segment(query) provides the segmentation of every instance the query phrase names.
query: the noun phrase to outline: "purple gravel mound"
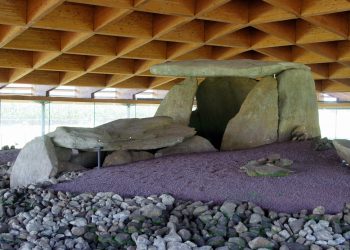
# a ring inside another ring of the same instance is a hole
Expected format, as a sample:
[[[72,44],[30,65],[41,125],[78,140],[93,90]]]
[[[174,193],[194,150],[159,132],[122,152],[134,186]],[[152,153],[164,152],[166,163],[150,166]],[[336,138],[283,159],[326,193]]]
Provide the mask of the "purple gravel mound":
[[[168,193],[179,199],[221,202],[225,200],[242,201],[250,201],[267,209],[283,212],[297,212],[304,208],[310,210],[320,205],[324,206],[329,214],[341,211],[345,202],[350,202],[350,170],[341,166],[341,162],[334,150],[320,151],[313,151],[311,142],[296,142],[278,143],[248,150],[182,155],[172,156],[134,163],[126,165],[92,170],[88,171],[82,176],[70,182],[63,183],[52,186],[55,190],[75,192],[115,192],[123,196],[146,195]],[[249,177],[238,168],[248,161],[267,156],[272,153],[279,153],[283,157],[294,161],[292,168],[296,172],[288,177]]]

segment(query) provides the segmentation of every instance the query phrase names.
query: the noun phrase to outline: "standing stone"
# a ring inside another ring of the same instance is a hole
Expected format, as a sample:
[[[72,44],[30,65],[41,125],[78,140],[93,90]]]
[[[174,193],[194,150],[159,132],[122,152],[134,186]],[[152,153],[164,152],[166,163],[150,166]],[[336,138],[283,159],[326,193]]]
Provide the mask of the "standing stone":
[[[184,81],[172,87],[170,91],[162,101],[157,110],[155,116],[167,116],[173,118],[174,122],[186,125],[190,124],[189,123],[192,110],[193,102],[197,89],[197,82],[196,78],[186,78]]]
[[[336,150],[339,157],[344,160],[349,164],[350,164],[350,140],[340,139],[335,139],[334,141],[333,139],[333,144]]]
[[[278,104],[277,81],[271,77],[265,77],[253,88],[244,101],[238,114],[229,121],[222,139],[221,150],[232,150],[256,147],[259,146],[275,142],[277,140],[278,126]]]
[[[38,137],[26,144],[20,152],[12,168],[10,179],[10,185],[12,189],[19,186],[26,186],[30,184],[35,183],[46,181],[51,177],[55,176],[58,170],[58,162],[55,151],[55,148],[49,136],[43,136],[42,137]]]
[[[294,129],[299,126],[305,126],[308,136],[311,138],[320,136],[320,132],[317,101],[314,81],[309,70],[301,69],[292,69],[281,72],[278,76],[279,111],[279,136],[278,141],[286,141],[291,139],[291,135]]]
[[[193,153],[206,152],[210,152],[217,151],[210,142],[206,139],[202,137],[198,136],[194,136],[183,141],[183,142],[171,147],[160,149],[155,155],[155,157],[161,157],[167,155],[180,154]]]

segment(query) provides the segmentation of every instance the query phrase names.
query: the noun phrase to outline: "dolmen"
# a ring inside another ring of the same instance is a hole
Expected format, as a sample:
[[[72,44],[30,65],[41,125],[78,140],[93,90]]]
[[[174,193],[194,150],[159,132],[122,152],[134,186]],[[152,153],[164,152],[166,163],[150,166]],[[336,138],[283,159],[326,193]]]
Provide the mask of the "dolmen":
[[[272,143],[291,140],[294,129],[302,127],[309,138],[319,137],[320,133],[315,86],[309,66],[286,62],[266,62],[250,60],[230,60],[226,61],[204,60],[191,60],[193,61],[171,62],[151,66],[151,74],[184,78],[182,82],[174,86],[160,104],[154,117],[139,119],[119,119],[94,128],[58,127],[55,131],[34,139],[24,146],[12,168],[10,180],[11,188],[49,180],[61,172],[95,167],[97,163],[96,151],[106,152],[103,166],[112,166],[174,154],[246,149]]]

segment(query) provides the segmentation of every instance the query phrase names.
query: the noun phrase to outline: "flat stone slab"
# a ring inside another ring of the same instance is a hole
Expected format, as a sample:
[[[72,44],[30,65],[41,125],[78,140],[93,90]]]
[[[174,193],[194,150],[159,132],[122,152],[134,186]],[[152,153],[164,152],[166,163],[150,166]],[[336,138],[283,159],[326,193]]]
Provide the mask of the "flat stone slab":
[[[150,68],[151,73],[156,75],[175,76],[202,77],[213,77],[228,76],[243,77],[254,78],[274,75],[289,69],[299,69],[310,70],[310,68],[302,64],[287,62],[267,62],[244,59],[239,60],[225,60],[221,61],[215,60],[194,60],[175,62],[168,62],[161,64],[155,65]]]

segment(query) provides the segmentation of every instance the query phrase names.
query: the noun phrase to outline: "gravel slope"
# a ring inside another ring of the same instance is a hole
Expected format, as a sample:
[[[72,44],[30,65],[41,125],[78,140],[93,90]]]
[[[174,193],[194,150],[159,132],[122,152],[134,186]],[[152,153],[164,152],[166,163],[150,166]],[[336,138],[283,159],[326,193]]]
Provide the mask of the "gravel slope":
[[[121,166],[90,170],[80,177],[70,182],[62,183],[52,186],[56,190],[75,192],[105,192],[110,191],[125,196],[146,195],[168,193],[179,199],[221,202],[226,200],[241,201],[251,201],[265,208],[283,212],[295,212],[305,209],[311,210],[320,205],[324,206],[329,213],[335,213],[341,211],[345,202],[350,202],[350,170],[341,166],[341,162],[334,150],[321,151],[313,151],[311,142],[296,142],[278,143],[249,150],[171,156],[147,161],[138,162]],[[250,160],[265,157],[272,153],[280,153],[282,157],[294,160],[293,169],[296,173],[287,177],[248,177],[238,168]]]

